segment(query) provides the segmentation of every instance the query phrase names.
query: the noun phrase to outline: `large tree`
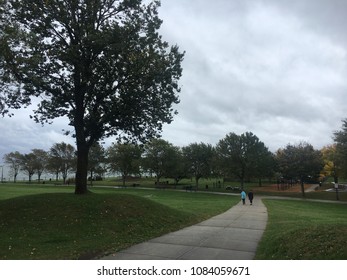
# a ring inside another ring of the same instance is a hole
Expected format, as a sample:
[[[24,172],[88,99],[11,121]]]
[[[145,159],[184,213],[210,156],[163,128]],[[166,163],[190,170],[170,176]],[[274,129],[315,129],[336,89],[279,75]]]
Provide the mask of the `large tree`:
[[[9,165],[10,169],[10,172],[13,177],[13,181],[16,182],[17,177],[20,170],[21,165],[22,161],[22,157],[23,155],[17,151],[13,152],[11,152],[7,154],[5,154],[3,160],[4,158],[5,163]]]
[[[196,188],[198,188],[200,178],[207,178],[211,176],[211,171],[212,171],[211,167],[213,159],[214,154],[214,150],[212,145],[203,143],[192,143],[182,148],[183,155],[186,166],[187,171],[195,178]]]
[[[321,152],[324,163],[324,166],[322,172],[322,176],[333,177],[335,183],[338,183],[339,177],[341,175],[342,171],[341,164],[342,160],[339,158],[342,156],[338,154],[337,149],[337,145],[335,142],[334,144],[325,146],[321,149]]]
[[[143,141],[160,133],[163,124],[172,122],[174,112],[172,105],[179,102],[178,95],[179,90],[178,82],[182,71],[181,64],[183,57],[176,46],[170,47],[158,33],[162,21],[158,17],[159,0],[142,5],[141,0],[5,0],[1,8],[3,15],[0,22],[0,36],[1,56],[0,61],[4,61],[0,84],[4,90],[1,97],[1,113],[5,114],[8,109],[31,104],[34,99],[38,104],[38,109],[34,111],[33,118],[38,122],[50,122],[57,117],[66,116],[74,131],[73,135],[76,139],[77,151],[76,194],[82,194],[87,192],[88,153],[91,146],[104,137],[113,136],[136,139]]]
[[[48,163],[48,169],[52,172],[56,174],[56,180],[58,180],[59,173],[61,173],[63,178],[63,182],[65,183],[69,173],[76,169],[76,149],[71,145],[64,142],[59,143],[55,143],[50,149]]]
[[[123,185],[125,187],[126,178],[130,175],[136,175],[140,174],[140,164],[142,152],[142,149],[137,145],[130,143],[122,144],[120,143],[116,143],[112,145],[107,149],[107,156],[110,169],[112,171],[121,173],[122,177]]]
[[[270,169],[272,168],[271,161],[272,156],[267,147],[260,141],[258,137],[251,132],[247,132],[240,135],[233,133],[229,133],[224,139],[220,140],[216,147],[217,154],[219,161],[220,167],[224,174],[229,175],[233,175],[239,178],[242,187],[246,178],[261,178],[268,174]]]
[[[280,171],[286,179],[295,180],[299,180],[301,184],[302,195],[305,196],[304,182],[307,180],[317,179],[324,165],[321,153],[317,149],[316,151],[310,143],[302,142],[296,145],[289,144],[283,149],[278,149],[276,156],[277,163]]]
[[[24,154],[22,155],[21,160],[21,170],[28,175],[28,178],[30,184],[32,181],[32,176],[34,175],[37,168],[37,159],[34,153],[30,152],[32,153]]]
[[[42,173],[46,170],[47,166],[48,158],[48,153],[45,151],[41,149],[32,149],[32,154],[34,155],[35,159],[35,163],[34,168],[35,166],[35,172],[36,172],[38,177],[38,181],[40,182]]]
[[[171,166],[170,170],[168,170],[167,175],[166,173],[167,178],[171,178],[174,179],[176,186],[180,180],[187,177],[188,170],[187,172],[186,167],[184,160],[183,153],[181,148],[177,146],[173,146],[172,149],[170,158]]]
[[[176,147],[167,141],[162,139],[158,139],[154,138],[144,146],[144,151],[143,155],[142,164],[143,169],[156,176],[156,184],[160,184],[160,178],[169,176],[172,174],[172,170],[175,169],[175,165],[176,163],[175,159],[177,151]]]
[[[347,176],[347,119],[343,119],[345,120],[342,120],[342,126],[341,130],[334,132],[334,136],[333,138],[335,142],[336,146],[335,157],[335,161],[337,162],[341,175]]]

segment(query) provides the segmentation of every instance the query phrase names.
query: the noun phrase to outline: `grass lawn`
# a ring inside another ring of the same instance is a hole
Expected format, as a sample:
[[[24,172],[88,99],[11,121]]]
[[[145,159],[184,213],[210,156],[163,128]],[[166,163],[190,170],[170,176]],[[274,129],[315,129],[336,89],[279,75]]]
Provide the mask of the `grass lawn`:
[[[334,192],[318,191],[314,191],[316,192],[305,192],[305,198],[307,199],[324,200],[337,201],[336,193]],[[302,194],[300,191],[296,192],[267,192],[259,190],[255,188],[254,187],[254,191],[257,195],[272,196],[278,196],[292,198],[299,198],[299,199],[303,198]],[[339,201],[343,202],[347,202],[347,192],[340,192],[338,193]]]
[[[93,193],[81,196],[73,195],[73,187],[63,187],[26,185],[2,184],[0,188],[0,259],[88,259],[116,251],[129,246],[201,221],[226,210],[239,201],[238,197],[189,192],[179,192],[167,190],[150,190],[93,188]]]
[[[269,216],[268,225],[257,251],[256,259],[277,259],[281,260],[294,259],[319,260],[331,260],[338,259],[347,260],[347,204],[342,204],[302,201],[280,200],[275,200],[265,199],[264,202],[268,210]]]
[[[129,246],[201,221],[226,210],[239,201],[239,196],[220,195],[170,190],[144,190],[136,188],[116,189],[110,188],[92,187],[92,194],[79,196],[73,195],[73,187],[47,185],[9,184],[0,184],[0,259],[89,259],[119,250]],[[347,205],[307,201],[263,199],[269,214],[268,225],[257,251],[256,259],[347,259]],[[325,192],[309,193],[308,198],[333,199],[333,194],[329,198]]]

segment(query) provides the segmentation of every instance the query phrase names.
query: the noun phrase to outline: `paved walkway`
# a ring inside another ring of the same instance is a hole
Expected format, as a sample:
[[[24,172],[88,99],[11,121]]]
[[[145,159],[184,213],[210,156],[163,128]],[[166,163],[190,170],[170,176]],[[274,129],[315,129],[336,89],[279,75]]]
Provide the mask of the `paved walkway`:
[[[241,202],[224,213],[218,215],[198,224],[165,235],[131,247],[127,249],[102,258],[104,260],[249,260],[253,259],[259,242],[265,229],[267,221],[267,210],[260,198],[255,198],[252,205],[247,204],[243,206]]]

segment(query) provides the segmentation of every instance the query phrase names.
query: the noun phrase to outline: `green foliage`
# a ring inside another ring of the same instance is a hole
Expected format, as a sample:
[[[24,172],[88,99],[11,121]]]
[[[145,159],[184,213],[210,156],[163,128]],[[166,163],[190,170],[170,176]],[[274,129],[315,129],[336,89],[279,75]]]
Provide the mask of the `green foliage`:
[[[196,187],[198,187],[198,183],[201,177],[207,178],[211,176],[212,168],[211,168],[214,155],[214,151],[213,147],[209,144],[201,143],[194,143],[182,148],[183,155],[186,168],[191,176],[195,178],[196,182]]]
[[[302,194],[305,195],[303,185],[306,180],[317,180],[324,165],[322,157],[320,151],[314,149],[312,145],[302,142],[301,144],[295,145],[288,144],[285,149],[281,149],[277,151],[276,158],[279,170],[285,179],[289,179],[293,181],[298,180],[301,182],[302,188]]]
[[[94,180],[96,175],[102,177],[106,171],[105,162],[106,164],[106,154],[105,150],[101,144],[97,142],[91,146],[89,153],[88,168],[89,173],[91,182]]]
[[[35,171],[38,176],[38,179],[40,182],[42,173],[46,170],[47,166],[48,155],[47,152],[41,149],[34,149],[33,148],[32,153],[34,156],[35,160],[34,167]]]
[[[145,145],[142,163],[144,170],[151,174],[155,174],[157,182],[159,182],[160,178],[165,177],[172,175],[172,171],[175,170],[178,162],[177,160],[179,156],[179,150],[170,143],[162,139],[153,139]]]
[[[2,71],[0,84],[4,90],[0,110],[3,115],[7,113],[7,107],[17,109],[24,105],[30,104],[33,97],[42,97],[32,117],[38,122],[49,122],[60,116],[66,116],[74,130],[73,134],[76,138],[77,152],[76,193],[86,193],[88,153],[91,146],[104,137],[112,136],[143,141],[160,133],[164,123],[171,123],[175,111],[170,107],[179,101],[178,94],[180,90],[178,83],[182,73],[181,63],[184,55],[180,53],[177,46],[170,47],[157,32],[162,22],[158,16],[159,1],[142,4],[142,0],[104,1],[92,1],[88,0],[68,1],[53,0],[49,1],[8,0],[8,5],[2,6],[5,16],[0,27],[0,36]]]
[[[217,154],[220,164],[220,168],[225,175],[233,175],[238,177],[241,181],[241,185],[243,185],[245,179],[256,178],[261,178],[271,174],[273,167],[273,161],[272,154],[269,152],[267,147],[261,142],[257,136],[250,132],[239,135],[232,133],[228,134],[225,138],[219,141],[216,148]]]
[[[30,183],[33,175],[34,175],[36,168],[37,162],[36,157],[34,153],[27,153],[29,154],[24,154],[21,156],[21,160],[20,167],[21,165],[21,170],[27,174],[29,179],[29,181]]]
[[[129,143],[127,144],[123,144],[117,143],[119,144],[114,144],[107,149],[107,156],[110,170],[114,172],[118,172],[122,174],[123,182],[123,186],[125,186],[125,181],[127,176],[134,175],[140,175],[140,164],[142,149],[137,145]]]
[[[47,167],[49,171],[56,175],[56,180],[61,172],[63,178],[64,184],[67,178],[70,171],[75,170],[76,166],[76,152],[75,148],[71,145],[64,142],[56,143],[50,148],[48,160]]]
[[[342,126],[341,130],[335,132],[334,135],[334,140],[336,145],[336,149],[335,162],[337,163],[337,167],[338,171],[340,171],[338,175],[346,176],[347,174],[346,169],[347,171],[347,119],[346,119],[342,121]]]
[[[11,173],[13,177],[13,181],[16,182],[17,176],[20,170],[22,155],[17,151],[13,152],[11,152],[7,154],[4,155],[4,159],[5,163],[9,165],[10,169],[10,173]]]

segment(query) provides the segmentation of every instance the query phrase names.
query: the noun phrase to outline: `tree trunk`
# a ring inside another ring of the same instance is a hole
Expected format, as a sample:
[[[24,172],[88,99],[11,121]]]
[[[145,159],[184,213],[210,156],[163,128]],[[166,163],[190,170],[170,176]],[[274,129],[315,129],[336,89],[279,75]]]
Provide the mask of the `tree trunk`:
[[[242,189],[244,186],[245,176],[246,178],[245,173],[245,168],[243,165],[241,171],[240,177],[241,185]]]
[[[88,155],[89,149],[87,144],[82,141],[77,141],[77,168],[76,173],[75,190],[75,194],[85,194],[88,192],[87,185],[88,165]]]
[[[199,182],[198,184],[200,177],[196,177],[195,179],[196,183],[195,181],[196,187],[197,190],[198,188]]]
[[[262,187],[262,180],[263,179],[259,178],[259,187]]]
[[[122,176],[122,180],[123,188],[125,188],[126,176],[124,173]]]
[[[304,185],[304,181],[305,180],[301,179],[301,186],[302,196],[305,197],[305,190]]]
[[[83,103],[83,90],[80,89],[80,83],[78,74],[76,74],[77,81],[75,82],[77,90],[76,95],[76,109],[74,121],[74,125],[76,134],[77,158],[77,166],[75,182],[75,194],[84,194],[88,193],[87,185],[88,167],[88,159],[89,149],[91,145],[89,145],[86,139],[84,116],[85,109]]]

